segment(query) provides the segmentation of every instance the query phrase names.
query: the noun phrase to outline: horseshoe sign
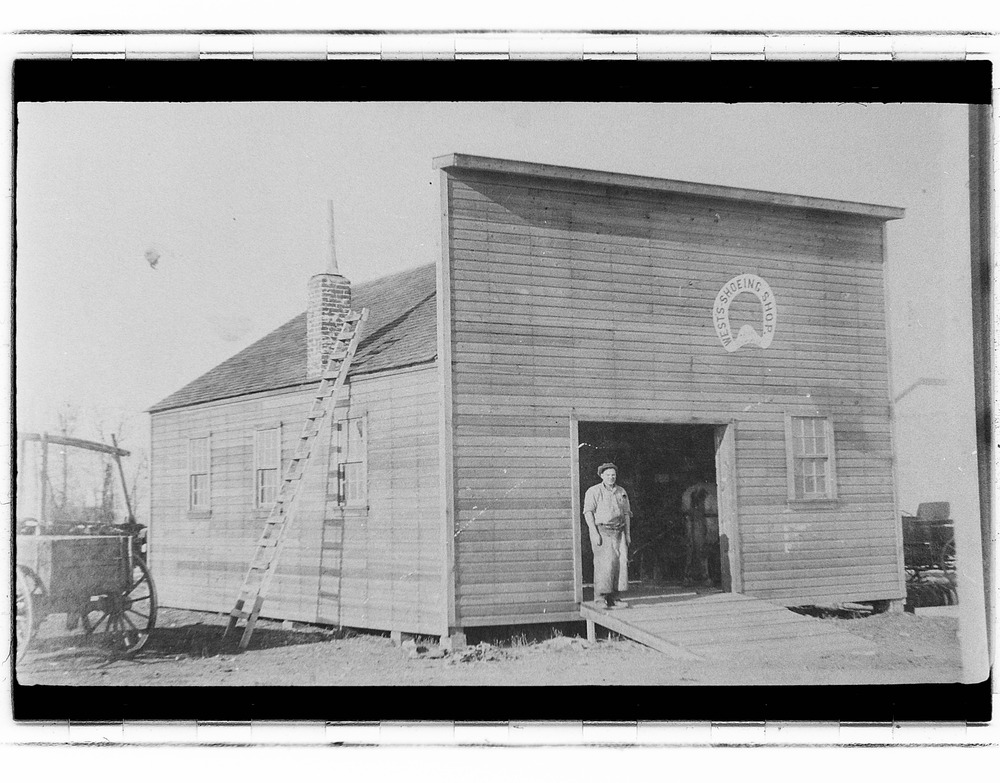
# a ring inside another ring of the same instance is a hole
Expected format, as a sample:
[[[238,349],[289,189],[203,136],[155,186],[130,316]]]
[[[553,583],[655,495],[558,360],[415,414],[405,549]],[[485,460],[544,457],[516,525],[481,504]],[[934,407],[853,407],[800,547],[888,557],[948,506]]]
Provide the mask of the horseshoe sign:
[[[733,352],[746,345],[755,345],[765,349],[770,345],[774,337],[777,320],[777,310],[773,293],[767,282],[757,275],[746,273],[732,278],[720,290],[715,300],[713,311],[713,320],[716,332],[726,352]],[[762,335],[751,324],[744,324],[740,329],[738,334],[734,337],[730,328],[729,309],[733,300],[741,293],[748,293],[757,297],[762,307]]]

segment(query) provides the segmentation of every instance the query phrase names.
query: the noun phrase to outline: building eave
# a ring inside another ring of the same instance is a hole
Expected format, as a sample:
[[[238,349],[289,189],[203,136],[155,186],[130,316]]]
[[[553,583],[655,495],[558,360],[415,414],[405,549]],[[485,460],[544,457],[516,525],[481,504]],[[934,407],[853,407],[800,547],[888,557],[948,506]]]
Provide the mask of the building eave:
[[[783,193],[706,184],[644,176],[517,161],[456,153],[433,158],[434,168],[449,171],[465,170],[578,182],[593,185],[638,189],[708,198],[722,199],[770,205],[848,214],[886,221],[904,218],[905,212],[903,208],[883,205],[821,198]]]
[[[183,403],[161,407],[155,406],[148,408],[143,412],[153,415],[206,405],[232,402],[262,395],[268,395],[285,392],[302,391],[314,388],[319,381],[314,379],[306,381],[267,388],[256,389],[252,391]],[[436,356],[430,358],[417,360],[412,362],[395,366],[382,368],[369,372],[350,373],[347,380],[348,387],[352,380],[369,380],[380,376],[392,374],[426,365],[432,365],[438,360]]]

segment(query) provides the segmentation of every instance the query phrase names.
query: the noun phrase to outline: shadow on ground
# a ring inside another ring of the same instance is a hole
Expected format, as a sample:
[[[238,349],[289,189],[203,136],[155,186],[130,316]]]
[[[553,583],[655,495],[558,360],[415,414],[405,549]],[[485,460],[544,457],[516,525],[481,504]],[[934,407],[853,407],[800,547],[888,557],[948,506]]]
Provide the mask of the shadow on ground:
[[[149,640],[138,656],[145,658],[175,657],[181,655],[192,657],[210,657],[221,654],[235,654],[240,652],[239,643],[243,630],[240,626],[229,639],[223,640],[224,626],[204,623],[195,623],[173,627],[154,628]],[[293,629],[256,627],[246,651],[254,651],[317,643],[343,637],[344,633],[316,628]]]
[[[140,651],[132,655],[123,654],[110,646],[101,634],[89,636],[79,632],[50,633],[32,640],[29,655],[52,662],[73,660],[79,665],[108,663],[123,659],[150,662],[181,657],[206,658],[222,654],[230,655],[241,653],[238,644],[243,630],[241,626],[230,638],[223,641],[225,626],[220,624],[196,622],[181,625],[153,628],[147,642]],[[312,627],[290,629],[258,626],[254,631],[246,651],[256,651],[322,642],[349,637],[353,633],[347,629],[337,630]]]
[[[546,624],[538,624],[515,626],[492,626],[472,627],[466,630],[467,643],[473,645],[484,642],[501,647],[515,647],[543,642],[555,637],[586,637],[586,623],[582,621]]]

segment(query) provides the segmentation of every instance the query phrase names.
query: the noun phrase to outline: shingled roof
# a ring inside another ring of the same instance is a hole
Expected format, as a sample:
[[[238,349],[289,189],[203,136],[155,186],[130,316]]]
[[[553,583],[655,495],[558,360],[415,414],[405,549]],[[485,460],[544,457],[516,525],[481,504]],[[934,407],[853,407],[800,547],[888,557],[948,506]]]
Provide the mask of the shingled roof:
[[[351,368],[349,377],[428,362],[436,358],[437,350],[436,327],[436,287],[435,266],[431,264],[354,286],[352,298],[354,309],[370,308],[369,320]],[[301,385],[310,381],[306,376],[306,316],[304,312],[271,333],[149,408],[150,413],[254,393]]]

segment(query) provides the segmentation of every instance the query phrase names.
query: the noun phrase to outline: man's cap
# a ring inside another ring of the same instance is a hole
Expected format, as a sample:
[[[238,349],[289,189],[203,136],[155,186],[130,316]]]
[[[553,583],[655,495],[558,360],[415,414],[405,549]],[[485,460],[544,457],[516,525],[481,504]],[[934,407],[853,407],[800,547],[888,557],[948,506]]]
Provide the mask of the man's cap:
[[[618,471],[617,466],[613,463],[608,462],[601,465],[600,466],[597,471],[599,476],[603,476],[604,472],[609,469],[613,469],[617,472]]]

